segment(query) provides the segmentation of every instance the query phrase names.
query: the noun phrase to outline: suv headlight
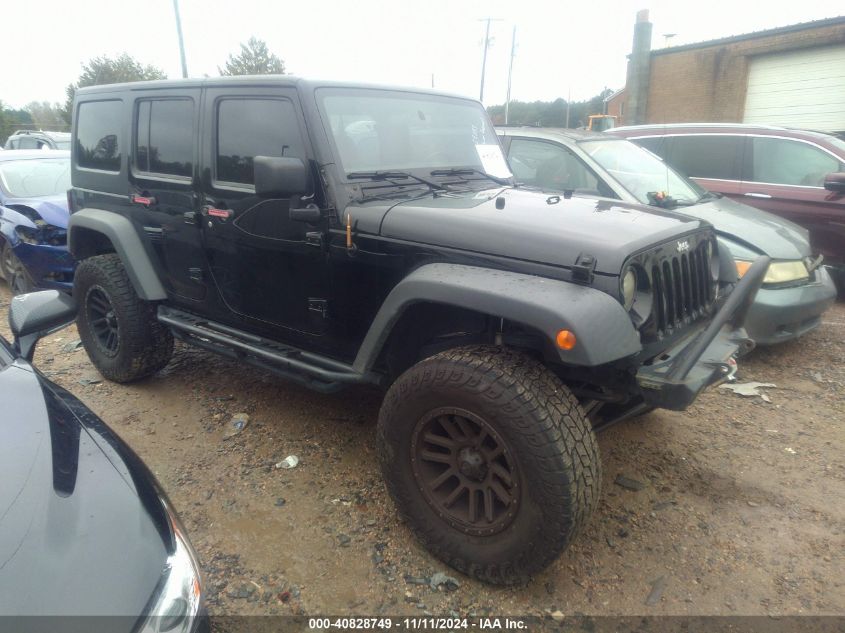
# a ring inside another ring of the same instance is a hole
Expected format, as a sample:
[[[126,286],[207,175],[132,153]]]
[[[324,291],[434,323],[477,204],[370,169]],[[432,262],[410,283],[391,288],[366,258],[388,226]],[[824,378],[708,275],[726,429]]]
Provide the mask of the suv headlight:
[[[27,244],[36,245],[40,243],[40,232],[36,229],[20,225],[15,227],[15,232],[18,238],[23,242]]]
[[[776,284],[807,279],[809,278],[809,273],[805,262],[801,260],[794,260],[792,261],[783,261],[770,263],[763,281],[764,284]],[[753,262],[745,260],[736,260],[737,272],[740,279],[747,271]]]
[[[150,607],[140,631],[142,633],[188,633],[193,630],[202,602],[202,587],[198,564],[195,555],[179,521],[167,503],[162,500],[172,527],[174,537],[175,549],[168,558],[161,579],[151,600]]]

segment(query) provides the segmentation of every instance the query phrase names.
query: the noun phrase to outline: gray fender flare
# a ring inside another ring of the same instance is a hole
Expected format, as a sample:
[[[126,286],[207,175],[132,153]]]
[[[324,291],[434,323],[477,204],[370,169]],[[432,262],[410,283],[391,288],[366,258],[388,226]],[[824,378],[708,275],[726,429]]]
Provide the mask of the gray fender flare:
[[[412,272],[395,286],[383,303],[362,343],[353,365],[356,371],[363,373],[371,369],[395,324],[410,305],[421,302],[440,303],[475,310],[533,327],[554,341],[559,330],[568,329],[575,334],[577,342],[572,351],[556,348],[563,363],[582,366],[597,366],[638,353],[642,348],[639,335],[629,316],[619,302],[604,292],[588,287],[562,281],[518,273],[455,264],[435,263],[424,265]]]
[[[110,240],[122,262],[137,293],[144,300],[151,301],[167,299],[166,292],[158,277],[137,233],[130,220],[119,214],[98,209],[86,208],[71,214],[68,224],[68,248],[74,256],[79,249],[78,232],[74,229],[83,228],[102,234]]]

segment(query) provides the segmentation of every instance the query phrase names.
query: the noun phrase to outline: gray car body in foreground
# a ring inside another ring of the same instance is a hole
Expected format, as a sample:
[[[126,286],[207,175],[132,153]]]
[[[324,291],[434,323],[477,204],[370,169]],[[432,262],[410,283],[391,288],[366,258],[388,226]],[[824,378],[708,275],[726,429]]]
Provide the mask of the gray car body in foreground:
[[[713,195],[691,206],[679,206],[671,210],[710,222],[716,230],[720,244],[728,248],[736,260],[752,260],[761,254],[769,256],[773,262],[802,260],[809,263],[815,260],[806,230],[788,220],[720,196]],[[745,328],[757,344],[768,345],[791,340],[818,327],[821,321],[821,314],[834,303],[837,289],[825,267],[821,266],[814,269],[807,280],[775,284],[763,284],[748,314]],[[581,147],[582,143],[592,141],[631,143],[608,135],[575,130],[516,127],[497,129],[515,174],[519,180],[519,168],[513,165],[512,140],[517,139],[547,142],[565,148],[601,180],[600,191],[587,192],[576,189],[572,194],[613,196],[627,202],[643,202]],[[666,171],[690,183],[690,181],[667,166]]]

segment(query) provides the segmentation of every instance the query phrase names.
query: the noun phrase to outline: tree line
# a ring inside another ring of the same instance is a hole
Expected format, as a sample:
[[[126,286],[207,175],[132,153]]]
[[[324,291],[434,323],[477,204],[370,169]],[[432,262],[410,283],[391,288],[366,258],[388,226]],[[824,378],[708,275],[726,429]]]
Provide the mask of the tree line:
[[[20,109],[11,109],[0,102],[0,146],[13,131],[21,129],[37,129],[53,131],[70,131],[72,103],[77,89],[88,86],[148,80],[167,79],[166,73],[154,66],[142,64],[126,53],[115,58],[104,56],[96,57],[83,64],[82,71],[77,81],[66,86],[66,98],[64,103],[32,102]],[[508,110],[508,123],[516,125],[531,125],[543,127],[579,127],[586,124],[588,115],[603,113],[604,99],[612,92],[607,89],[588,100],[568,103],[562,97],[550,102],[538,101],[531,102],[511,101]],[[217,68],[220,76],[267,74],[285,74],[285,63],[272,52],[263,40],[252,37],[246,43],[242,43],[238,54],[230,54],[224,65]],[[505,124],[505,105],[496,105],[487,108],[495,125]]]
[[[608,88],[590,99],[582,101],[573,101],[568,103],[568,122],[567,118],[567,101],[561,98],[549,102],[541,101],[527,102],[511,101],[508,108],[508,125],[528,125],[542,127],[568,127],[573,128],[586,126],[589,115],[604,113],[604,99],[613,93]],[[488,112],[495,125],[505,125],[505,104],[487,107]]]
[[[66,99],[64,103],[32,102],[19,109],[12,109],[0,101],[0,146],[15,131],[24,129],[52,131],[70,131],[73,100],[77,89],[88,86],[161,79],[167,79],[166,73],[154,66],[142,64],[124,52],[116,58],[105,56],[96,57],[83,64],[82,71],[77,81],[66,86]],[[226,62],[218,71],[221,76],[257,74],[285,74],[284,62],[270,51],[266,43],[252,36],[247,42],[240,45],[240,51],[236,54],[230,54]]]

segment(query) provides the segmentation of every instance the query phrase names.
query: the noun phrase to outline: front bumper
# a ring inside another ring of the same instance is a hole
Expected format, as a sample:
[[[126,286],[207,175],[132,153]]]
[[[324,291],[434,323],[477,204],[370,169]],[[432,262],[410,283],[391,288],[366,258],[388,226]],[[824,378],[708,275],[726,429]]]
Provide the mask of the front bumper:
[[[821,314],[835,302],[837,292],[834,283],[825,267],[819,267],[815,272],[815,281],[800,286],[785,288],[760,288],[746,318],[745,327],[749,335],[757,345],[770,345],[794,339],[818,327],[821,321]]]
[[[759,257],[739,282],[716,315],[705,329],[681,342],[658,357],[652,364],[641,367],[636,374],[636,379],[645,403],[649,406],[683,411],[694,401],[703,389],[728,378],[734,370],[733,358],[754,348],[754,343],[743,328],[743,324],[770,262],[769,257]]]
[[[75,266],[75,261],[65,246],[55,246],[44,244],[31,244],[20,242],[13,247],[13,251],[31,279],[37,289],[54,289],[66,292],[71,292]]]

